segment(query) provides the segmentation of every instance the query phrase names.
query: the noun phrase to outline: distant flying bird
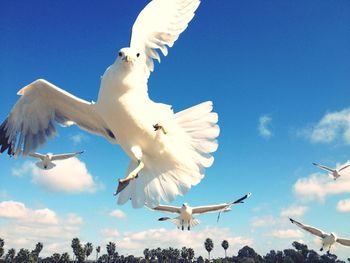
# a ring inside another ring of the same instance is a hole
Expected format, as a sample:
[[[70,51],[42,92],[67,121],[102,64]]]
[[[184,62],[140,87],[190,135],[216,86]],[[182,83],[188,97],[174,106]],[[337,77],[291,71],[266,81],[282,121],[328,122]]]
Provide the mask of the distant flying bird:
[[[345,169],[349,167],[350,165],[350,164],[345,165],[337,169],[333,169],[326,166],[315,163],[311,163],[314,165],[318,167],[323,170],[327,171],[328,172],[330,176],[332,176],[334,180],[335,180],[341,176],[340,172]]]
[[[292,223],[295,224],[306,231],[321,238],[322,238],[322,246],[320,250],[321,251],[323,251],[323,249],[328,247],[328,253],[330,252],[331,246],[335,244],[337,242],[345,246],[350,246],[350,239],[341,238],[337,237],[335,233],[331,232],[330,234],[323,232],[323,231],[308,225],[305,225],[299,222],[294,220],[291,218],[289,218]]]
[[[40,159],[41,161],[36,163],[37,167],[41,168],[42,169],[51,169],[55,167],[56,165],[53,161],[63,160],[68,159],[74,157],[83,153],[83,151],[81,151],[79,152],[74,153],[56,154],[48,153],[44,155],[45,154],[35,153],[29,153],[28,155],[35,158]]]
[[[184,230],[186,227],[188,231],[189,230],[196,225],[199,224],[199,220],[196,219],[192,216],[196,214],[201,214],[215,212],[219,212],[219,216],[221,212],[227,212],[231,211],[231,206],[239,203],[243,203],[243,201],[251,196],[251,193],[249,193],[237,200],[232,202],[214,205],[204,206],[192,207],[185,203],[180,207],[162,205],[152,208],[154,210],[163,212],[174,213],[179,214],[179,216],[174,218],[166,217],[162,217],[158,219],[160,221],[171,220],[179,229]]]
[[[212,102],[208,101],[176,113],[174,113],[170,105],[155,102],[150,99],[148,93],[148,79],[154,68],[153,59],[160,61],[159,49],[165,57],[168,52],[168,47],[172,47],[179,36],[187,27],[200,3],[200,0],[152,0],[141,12],[133,25],[130,46],[119,50],[115,63],[108,67],[101,79],[100,89],[97,102],[91,103],[76,97],[43,79],[36,80],[18,92],[21,97],[12,109],[9,115],[0,127],[0,152],[6,151],[11,155],[26,155],[45,143],[56,132],[54,122],[67,126],[74,124],[87,131],[104,137],[112,143],[118,143],[131,159],[125,179],[120,180],[116,194],[119,193],[118,204],[123,204],[131,199],[133,207],[140,207],[146,204],[151,207],[159,205],[160,199],[170,202],[178,195],[183,195],[194,185],[198,184],[204,176],[204,169],[213,165],[214,157],[210,154],[218,148],[216,139],[219,134],[218,117],[212,110]],[[174,77],[179,78],[181,68],[179,72],[174,72]]]

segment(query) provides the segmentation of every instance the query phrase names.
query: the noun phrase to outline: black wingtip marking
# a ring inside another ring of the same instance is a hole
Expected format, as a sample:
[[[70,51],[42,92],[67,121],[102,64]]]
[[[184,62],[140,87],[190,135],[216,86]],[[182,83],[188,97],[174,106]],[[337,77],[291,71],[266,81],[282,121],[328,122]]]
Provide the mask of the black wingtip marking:
[[[115,135],[113,133],[110,129],[106,129],[107,133],[109,136],[110,137],[113,139],[116,139]]]
[[[291,218],[288,219],[293,223],[294,223],[294,220]]]
[[[9,139],[7,135],[6,134],[7,131],[6,128],[8,120],[8,118],[6,118],[3,122],[0,127],[0,147],[1,145],[0,153],[2,153],[7,150],[8,155],[12,156],[14,154],[13,151],[13,143],[12,143],[8,141]]]

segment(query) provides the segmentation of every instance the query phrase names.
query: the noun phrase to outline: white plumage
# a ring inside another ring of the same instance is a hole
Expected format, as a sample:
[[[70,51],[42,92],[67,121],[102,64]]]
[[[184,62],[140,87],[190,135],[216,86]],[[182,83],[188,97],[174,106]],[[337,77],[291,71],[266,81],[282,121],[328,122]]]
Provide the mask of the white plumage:
[[[324,248],[328,248],[328,252],[329,252],[331,248],[336,242],[341,244],[345,246],[350,246],[350,239],[341,238],[336,236],[336,234],[332,232],[329,234],[321,230],[311,226],[303,224],[291,218],[290,217],[290,221],[294,224],[308,232],[321,238],[322,240],[322,246],[320,250],[322,252]]]
[[[162,205],[152,208],[154,210],[163,212],[179,214],[180,215],[174,218],[166,217],[159,218],[159,221],[171,220],[178,228],[184,230],[186,227],[188,231],[195,225],[199,224],[199,220],[193,217],[193,215],[217,212],[221,213],[222,212],[226,212],[231,211],[231,206],[235,204],[243,203],[243,201],[251,196],[251,193],[249,193],[244,196],[234,201],[226,203],[213,205],[203,206],[192,207],[185,203],[180,207],[171,206],[167,205]],[[218,218],[219,220],[219,215]]]
[[[140,13],[133,27],[130,47],[121,49],[114,64],[108,67],[101,80],[100,90],[96,104],[79,99],[45,80],[37,80],[22,89],[18,94],[22,96],[11,111],[8,117],[0,127],[0,138],[1,152],[7,150],[9,154],[29,154],[55,134],[54,121],[66,126],[74,124],[92,133],[103,136],[112,143],[118,143],[131,159],[126,178],[120,181],[117,193],[121,192],[117,203],[122,204],[131,199],[133,207],[140,207],[146,204],[151,207],[157,206],[161,199],[170,203],[177,195],[183,195],[194,185],[198,184],[204,176],[204,169],[211,166],[214,159],[211,155],[217,148],[216,138],[219,134],[218,115],[212,112],[212,102],[205,102],[175,114],[169,105],[153,102],[148,95],[148,78],[154,67],[152,59],[159,59],[158,49],[167,56],[167,47],[171,47],[186,28],[199,4],[199,0],[152,0]]]
[[[83,153],[83,151],[74,153],[54,154],[50,153],[45,154],[35,153],[37,152],[29,153],[29,156],[39,159],[41,160],[35,164],[39,167],[41,169],[51,169],[55,167],[56,165],[53,161],[65,160],[74,157]]]
[[[312,164],[318,167],[323,170],[327,171],[329,174],[329,176],[333,177],[334,180],[337,180],[341,175],[341,173],[340,172],[349,167],[350,167],[350,164],[343,165],[342,167],[336,169],[330,168],[326,166],[315,163]]]

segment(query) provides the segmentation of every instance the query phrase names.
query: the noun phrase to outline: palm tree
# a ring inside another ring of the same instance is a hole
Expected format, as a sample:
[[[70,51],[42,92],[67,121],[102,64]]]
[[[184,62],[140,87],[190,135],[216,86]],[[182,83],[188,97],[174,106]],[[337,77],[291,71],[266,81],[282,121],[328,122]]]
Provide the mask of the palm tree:
[[[22,247],[18,253],[15,258],[15,262],[25,262],[25,263],[29,262],[30,258],[30,253],[28,249],[23,249]]]
[[[39,255],[43,248],[43,244],[40,242],[39,241],[36,245],[34,250],[32,250],[31,255],[32,259],[33,257],[34,262],[38,262],[39,260]]]
[[[180,253],[179,249],[174,249],[173,252],[173,257],[175,260],[176,263],[180,255]]]
[[[146,261],[147,262],[148,262],[150,258],[150,251],[147,247],[145,250],[144,248],[143,255],[144,253],[144,257]]]
[[[12,263],[14,260],[16,253],[15,249],[13,248],[12,248],[8,250],[8,252],[5,257],[5,262],[7,262]]]
[[[226,253],[229,246],[229,244],[227,240],[223,240],[221,244],[221,245],[223,248],[225,252],[225,258],[227,258],[227,253]]]
[[[109,242],[106,247],[108,256],[108,263],[109,263],[111,258],[115,253],[116,248],[116,244],[113,242]]]
[[[60,262],[61,255],[58,253],[54,253],[51,257],[51,262],[57,263]]]
[[[4,240],[0,238],[0,258],[3,256],[4,252],[4,247],[3,249],[4,245]]]
[[[70,255],[66,252],[62,254],[60,258],[60,261],[58,262],[63,263],[69,263],[70,260],[69,256]]]
[[[187,250],[188,254],[188,257],[189,259],[191,263],[193,259],[195,254],[193,249],[192,248],[188,248]]]
[[[98,246],[96,248],[96,263],[98,259],[98,255],[100,252],[101,248],[102,247]]]
[[[185,261],[186,262],[187,261],[188,253],[187,248],[186,247],[182,247],[181,252],[181,256]]]
[[[205,241],[204,245],[206,250],[207,250],[208,254],[208,258],[210,261],[210,253],[212,250],[214,246],[212,239],[208,238],[205,240]]]
[[[84,249],[86,257],[87,260],[88,258],[92,252],[93,251],[93,247],[92,243],[89,242],[85,244]]]
[[[84,262],[85,258],[85,252],[81,245],[79,238],[73,238],[71,245],[74,254],[76,258],[79,263]]]

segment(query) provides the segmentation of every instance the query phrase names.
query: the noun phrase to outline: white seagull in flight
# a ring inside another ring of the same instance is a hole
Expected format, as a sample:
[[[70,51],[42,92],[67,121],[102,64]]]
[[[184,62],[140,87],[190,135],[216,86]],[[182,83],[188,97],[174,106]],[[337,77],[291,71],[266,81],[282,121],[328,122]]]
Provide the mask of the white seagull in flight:
[[[188,231],[189,230],[196,225],[199,224],[199,220],[198,220],[192,216],[196,214],[201,214],[215,212],[219,211],[218,220],[221,212],[227,212],[231,211],[231,206],[239,203],[243,203],[243,201],[251,196],[251,193],[249,193],[237,200],[232,202],[214,205],[204,206],[192,207],[185,203],[180,207],[162,205],[152,208],[153,210],[171,213],[179,214],[180,215],[174,218],[166,217],[162,217],[158,219],[160,221],[171,220],[179,229],[184,230],[186,227]]]
[[[42,169],[51,169],[55,167],[56,165],[53,161],[63,160],[68,159],[74,157],[83,153],[83,151],[78,152],[74,153],[56,154],[48,153],[44,155],[45,154],[35,153],[37,152],[29,153],[28,155],[35,158],[40,159],[41,161],[36,163],[37,167],[41,168]]]
[[[331,246],[335,244],[337,242],[345,246],[350,246],[350,239],[341,238],[337,237],[335,233],[331,232],[330,234],[326,233],[321,230],[308,225],[305,225],[299,222],[294,220],[291,218],[289,218],[292,223],[295,224],[306,231],[321,238],[322,238],[322,246],[320,250],[321,251],[323,251],[323,249],[328,247],[328,253],[330,252]]]
[[[174,113],[170,105],[155,102],[150,99],[148,93],[148,79],[154,68],[153,59],[160,61],[159,50],[166,56],[169,49],[187,27],[200,3],[200,0],[152,0],[139,14],[132,28],[130,47],[120,49],[114,63],[109,66],[102,77],[97,103],[91,103],[76,97],[45,80],[39,79],[21,89],[18,93],[21,97],[12,109],[9,115],[0,127],[0,152],[6,151],[11,155],[26,155],[45,143],[56,132],[54,122],[67,126],[74,124],[87,131],[104,137],[112,143],[118,143],[131,159],[125,179],[120,180],[116,194],[119,193],[118,204],[123,204],[131,199],[133,207],[141,207],[145,204],[151,207],[159,206],[160,198],[169,203],[178,195],[183,195],[194,185],[198,184],[204,176],[204,169],[213,165],[214,157],[210,154],[216,150],[218,145],[216,139],[219,134],[218,117],[212,110],[212,102],[208,101],[176,113]],[[173,75],[176,79],[179,73]]]
[[[349,167],[350,165],[350,164],[345,165],[337,169],[333,169],[326,166],[315,163],[312,164],[318,167],[323,170],[327,171],[328,172],[330,176],[332,176],[334,180],[338,179],[341,175],[340,172],[345,169]]]

